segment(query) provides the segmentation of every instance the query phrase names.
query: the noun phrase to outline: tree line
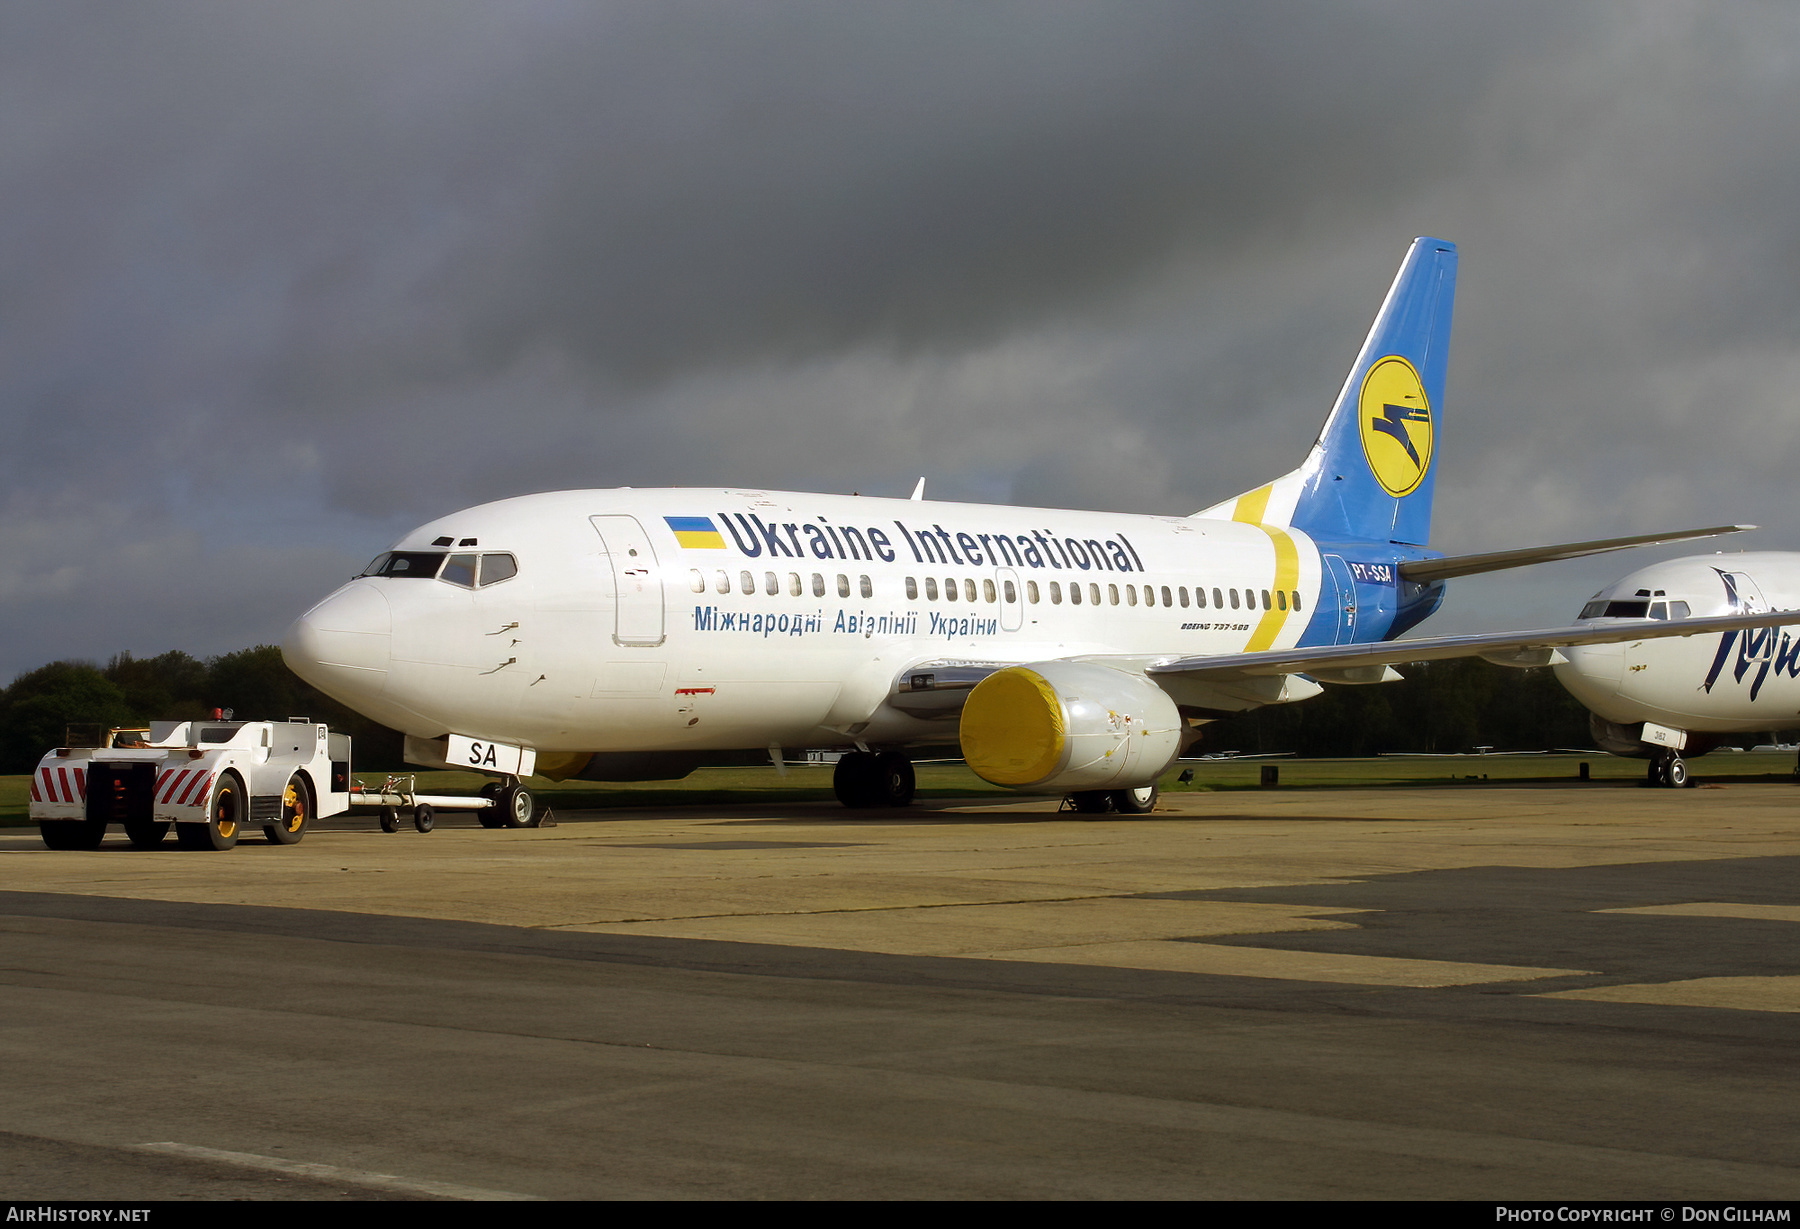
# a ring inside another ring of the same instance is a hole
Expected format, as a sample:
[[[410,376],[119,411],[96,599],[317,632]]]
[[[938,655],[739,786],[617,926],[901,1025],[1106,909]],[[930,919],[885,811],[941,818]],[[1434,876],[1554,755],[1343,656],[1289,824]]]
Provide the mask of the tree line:
[[[0,695],[0,774],[30,773],[47,750],[62,745],[69,725],[141,726],[152,720],[206,718],[216,709],[230,708],[239,719],[278,719],[302,715],[352,735],[357,769],[386,770],[402,767],[401,736],[330,699],[288,671],[277,646],[264,645],[203,660],[177,650],[141,660],[124,651],[102,666],[86,661],[56,661],[19,676]]]

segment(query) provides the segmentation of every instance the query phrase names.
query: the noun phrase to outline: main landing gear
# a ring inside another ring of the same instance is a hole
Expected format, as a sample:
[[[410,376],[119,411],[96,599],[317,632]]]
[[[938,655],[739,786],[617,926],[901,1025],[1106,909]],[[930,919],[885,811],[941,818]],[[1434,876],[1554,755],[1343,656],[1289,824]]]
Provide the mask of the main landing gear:
[[[1123,814],[1147,814],[1153,809],[1159,794],[1159,787],[1155,784],[1137,789],[1110,791],[1084,791],[1068,795],[1069,803],[1077,813],[1086,814],[1118,813]]]
[[[1653,754],[1647,772],[1647,783],[1652,786],[1682,788],[1691,784],[1686,764],[1679,754],[1671,750],[1662,750]]]
[[[836,766],[833,782],[835,795],[844,806],[854,809],[910,806],[914,798],[916,782],[913,766],[906,756],[896,751],[873,752],[855,751],[845,753]]]

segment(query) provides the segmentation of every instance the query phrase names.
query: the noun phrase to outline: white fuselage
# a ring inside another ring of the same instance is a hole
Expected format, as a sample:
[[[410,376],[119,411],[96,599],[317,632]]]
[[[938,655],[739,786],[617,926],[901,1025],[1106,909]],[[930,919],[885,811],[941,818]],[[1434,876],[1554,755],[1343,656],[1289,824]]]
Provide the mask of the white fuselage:
[[[1019,663],[1092,655],[1194,656],[1351,639],[1356,615],[1349,563],[1326,568],[1314,543],[1298,530],[1215,519],[1148,516],[759,491],[622,489],[552,493],[514,498],[454,513],[406,535],[385,558],[449,556],[440,577],[405,571],[357,578],[304,614],[283,646],[294,669],[333,697],[402,732],[425,739],[456,733],[558,752],[673,751],[780,746],[955,743],[955,726],[890,707],[897,680],[918,663]],[[1379,574],[1380,564],[1356,563],[1358,578]],[[504,578],[479,584],[481,568]]]
[[[1625,727],[1647,722],[1683,731],[1730,733],[1771,731],[1800,724],[1800,627],[1744,630],[1713,635],[1582,646],[1563,650],[1568,663],[1556,667],[1557,676],[1570,693],[1601,718]],[[1584,610],[1581,624],[1604,623],[1610,618],[1686,618],[1800,608],[1800,554],[1763,552],[1696,556],[1660,563],[1635,572],[1596,594]]]

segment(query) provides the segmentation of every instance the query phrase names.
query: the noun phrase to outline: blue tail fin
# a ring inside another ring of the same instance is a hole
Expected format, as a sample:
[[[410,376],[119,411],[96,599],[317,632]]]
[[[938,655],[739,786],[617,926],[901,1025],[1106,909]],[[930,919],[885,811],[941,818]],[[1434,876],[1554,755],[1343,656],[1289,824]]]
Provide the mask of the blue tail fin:
[[[1393,542],[1422,546],[1428,543],[1439,423],[1442,412],[1458,258],[1454,243],[1423,237],[1413,243],[1311,453],[1299,470],[1200,514],[1297,527],[1316,540]]]

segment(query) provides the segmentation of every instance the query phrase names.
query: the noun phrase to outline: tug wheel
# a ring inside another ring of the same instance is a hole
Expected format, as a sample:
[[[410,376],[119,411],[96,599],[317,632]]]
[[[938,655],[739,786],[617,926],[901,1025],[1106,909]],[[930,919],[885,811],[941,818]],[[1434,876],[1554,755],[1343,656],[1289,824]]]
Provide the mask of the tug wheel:
[[[123,826],[126,834],[135,848],[142,849],[153,849],[162,843],[171,825],[168,821],[142,820],[125,820]]]
[[[298,772],[288,780],[283,793],[281,814],[278,822],[263,825],[263,833],[271,843],[285,845],[297,843],[304,835],[312,813],[311,797],[307,782]]]
[[[245,795],[242,783],[236,774],[228,771],[220,776],[209,803],[207,819],[204,823],[184,823],[177,825],[178,839],[182,848],[193,850],[226,851],[237,844],[245,814]]]

